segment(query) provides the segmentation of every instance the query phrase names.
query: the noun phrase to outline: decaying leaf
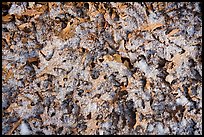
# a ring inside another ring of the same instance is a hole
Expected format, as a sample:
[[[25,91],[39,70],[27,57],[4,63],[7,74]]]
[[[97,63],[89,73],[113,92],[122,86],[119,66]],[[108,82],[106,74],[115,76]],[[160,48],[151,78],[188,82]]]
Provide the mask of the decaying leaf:
[[[4,37],[8,45],[12,44],[11,43],[11,35],[8,33],[4,33],[4,35],[3,39]]]
[[[74,36],[75,34],[74,29],[75,29],[72,24],[71,26],[69,21],[66,27],[67,28],[64,28],[60,34],[60,37],[63,39],[68,39]]]
[[[141,114],[137,112],[136,113],[136,122],[134,126],[133,127],[135,130],[137,126],[141,126],[143,129],[144,131],[147,127],[148,123],[148,121],[144,119],[143,118],[141,122],[140,120],[140,116]]]
[[[171,84],[171,83],[174,79],[175,78],[171,75],[167,75],[165,80]]]
[[[104,79],[105,73],[103,72],[102,71],[97,79],[93,79],[92,83],[93,87],[92,86],[92,91],[96,90],[101,83],[105,81]]]
[[[32,130],[31,134],[119,134],[156,134],[161,130],[168,134],[172,134],[171,126],[168,122],[173,123],[181,120],[183,128],[187,129],[178,132],[184,134],[188,132],[187,123],[192,121],[195,128],[194,134],[200,132],[200,124],[202,105],[201,89],[202,85],[195,75],[202,72],[200,55],[201,53],[201,42],[200,7],[200,3],[177,3],[122,3],[66,2],[62,3],[52,2],[40,2],[14,3],[3,3],[2,20],[2,44],[3,64],[2,68],[4,97],[3,105],[5,109],[3,115],[2,125],[6,128],[1,131],[6,131],[8,135],[13,134],[20,134],[17,128],[24,118],[30,125]],[[190,28],[186,28],[187,33],[192,34],[191,37],[180,34],[178,28],[183,29],[190,24]],[[181,11],[184,13],[184,18],[179,18],[176,13]],[[13,118],[20,116],[20,120],[11,125]],[[182,99],[176,100],[182,96],[186,96],[187,104]],[[177,114],[177,106],[179,103],[183,105]],[[163,125],[165,129],[158,128],[157,124]],[[8,133],[6,129],[8,125],[12,128]],[[191,20],[191,22],[186,22],[185,18]],[[165,32],[174,26],[173,30]],[[189,12],[190,7],[194,12]],[[174,121],[175,116],[178,121]],[[18,7],[23,9],[14,9]],[[14,92],[15,88],[18,92]]]
[[[39,58],[35,57],[30,57],[32,58],[28,58],[28,62],[30,63],[38,61]]]
[[[88,39],[86,40],[95,40],[93,41],[97,40],[97,38],[96,34],[92,33],[91,32],[88,36]]]
[[[89,134],[95,134],[96,130],[100,127],[96,124],[97,122],[97,120],[93,119],[91,119],[87,121],[87,126],[86,133]]]
[[[116,62],[122,63],[121,57],[122,56],[118,54],[114,54],[113,57]]]
[[[23,29],[28,28],[32,27],[32,24],[31,23],[25,23],[20,25],[17,27],[21,30],[25,30]]]
[[[7,111],[9,113],[13,111],[14,109],[19,107],[17,103],[13,103],[6,109],[6,113]]]
[[[127,68],[130,68],[130,65],[128,61],[126,60],[125,59],[124,64]]]
[[[140,30],[143,31],[152,31],[159,27],[163,26],[163,24],[161,23],[153,23],[151,24],[143,25]]]
[[[145,88],[149,90],[150,90],[151,86],[150,80],[148,79],[146,79],[146,83]]]
[[[13,78],[14,76],[12,69],[9,69],[6,75],[5,81],[6,81],[10,78]]]
[[[3,23],[7,23],[11,21],[13,18],[11,15],[7,14],[6,16],[2,16],[2,21]]]
[[[180,31],[178,30],[180,29],[175,29],[170,32],[169,33],[167,36],[170,37],[170,36],[175,34]]]
[[[114,58],[110,55],[107,55],[103,56],[104,61],[113,61]]]
[[[25,15],[30,16],[39,15],[45,12],[40,11],[42,12],[40,12],[36,10],[26,10],[26,11],[21,14],[21,15]]]

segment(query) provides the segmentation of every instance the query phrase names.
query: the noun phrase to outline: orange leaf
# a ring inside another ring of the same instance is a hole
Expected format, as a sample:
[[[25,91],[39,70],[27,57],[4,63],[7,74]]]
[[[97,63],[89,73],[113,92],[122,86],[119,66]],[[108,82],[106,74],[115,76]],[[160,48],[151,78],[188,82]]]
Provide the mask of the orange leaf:
[[[39,60],[38,59],[37,57],[30,57],[32,58],[28,58],[28,62],[31,63]]]
[[[13,17],[12,16],[8,14],[8,15],[2,17],[3,24],[4,23],[6,23],[12,20]]]

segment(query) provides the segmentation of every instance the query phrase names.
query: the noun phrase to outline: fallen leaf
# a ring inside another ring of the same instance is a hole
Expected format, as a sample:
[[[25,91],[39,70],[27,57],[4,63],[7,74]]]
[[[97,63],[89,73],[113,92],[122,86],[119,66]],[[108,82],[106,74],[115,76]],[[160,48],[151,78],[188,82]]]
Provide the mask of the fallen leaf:
[[[44,12],[39,12],[36,10],[27,10],[20,15],[23,15],[32,16],[42,14]]]
[[[11,21],[13,18],[11,15],[7,14],[7,15],[2,17],[2,21],[3,23],[7,23]]]
[[[124,61],[124,65],[128,68],[130,68],[129,62],[126,60]]]
[[[150,80],[147,79],[146,82],[145,88],[149,90],[150,90],[151,86]]]
[[[171,84],[171,83],[174,79],[175,78],[171,75],[167,75],[169,76],[166,76],[165,80]]]
[[[150,24],[142,26],[140,30],[143,31],[152,31],[157,28],[163,26],[163,24],[161,23],[154,23]]]
[[[118,54],[114,54],[113,57],[116,62],[122,63],[121,57],[122,56]]]
[[[28,28],[32,27],[32,24],[30,23],[25,23],[20,25],[17,27],[21,30],[23,30],[27,27]]]
[[[6,41],[9,46],[10,44],[11,37],[9,32],[4,32],[4,35],[2,36]]]
[[[32,58],[29,58],[26,60],[30,63],[35,62],[39,60],[37,57],[30,57]]]
[[[74,29],[72,25],[71,26],[69,21],[66,27],[67,28],[64,28],[60,34],[60,37],[63,39],[67,39],[73,37],[75,33],[74,34]]]
[[[5,111],[9,113],[13,111],[13,109],[20,107],[16,104],[18,103],[13,103],[6,109],[7,110]]]
[[[5,81],[6,81],[11,77],[12,79],[14,75],[12,69],[9,69],[6,75]]]
[[[95,134],[95,131],[100,127],[97,125],[96,124],[98,121],[94,119],[91,119],[87,121],[87,126],[86,133],[89,134]]]
[[[141,120],[143,121],[140,121],[140,117],[138,112],[134,113],[136,114],[136,122],[134,126],[133,127],[135,130],[137,126],[141,126],[143,129],[144,131],[146,129],[148,122],[147,120],[143,119]],[[140,115],[141,115],[141,114],[140,113]]]
[[[104,61],[113,61],[114,58],[110,55],[107,55],[103,56]]]
[[[179,29],[175,29],[173,30],[166,36],[170,37],[170,36],[175,34],[175,33],[179,32]]]

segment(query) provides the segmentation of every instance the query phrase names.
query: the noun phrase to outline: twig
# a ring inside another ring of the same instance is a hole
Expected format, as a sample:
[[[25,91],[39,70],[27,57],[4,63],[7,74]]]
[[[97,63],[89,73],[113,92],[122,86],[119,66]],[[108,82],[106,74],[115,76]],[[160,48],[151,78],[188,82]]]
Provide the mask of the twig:
[[[20,118],[13,126],[13,127],[9,132],[8,131],[6,135],[11,135],[14,130],[19,126],[22,120],[22,118]]]

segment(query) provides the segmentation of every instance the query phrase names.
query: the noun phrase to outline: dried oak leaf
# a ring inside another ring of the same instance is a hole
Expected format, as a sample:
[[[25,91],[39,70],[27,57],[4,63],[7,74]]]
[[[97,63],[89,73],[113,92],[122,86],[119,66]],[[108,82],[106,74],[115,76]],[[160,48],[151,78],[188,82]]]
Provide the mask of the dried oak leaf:
[[[135,130],[137,126],[141,126],[143,129],[144,131],[147,127],[148,123],[148,121],[144,119],[141,120],[143,121],[140,121],[139,114],[137,111],[136,114],[136,122],[134,126],[133,127]],[[141,115],[142,114],[140,114],[140,115]]]
[[[12,69],[9,69],[7,73],[6,72],[6,76],[5,80],[6,82],[9,78],[13,78],[14,76]]]
[[[17,27],[21,30],[24,30],[26,28],[31,28],[32,26],[32,24],[30,23],[25,23],[20,25]]]
[[[169,37],[173,35],[178,32],[179,32],[179,29],[175,29],[170,32],[169,33],[167,36]]]
[[[94,119],[91,119],[87,121],[87,126],[86,133],[92,135],[96,133],[96,131],[99,127],[97,124],[98,121]]]
[[[97,89],[98,85],[101,85],[99,84],[105,81],[104,79],[105,73],[103,72],[102,71],[97,79],[92,79],[92,83],[93,87],[92,86],[92,91]]]
[[[149,79],[146,79],[146,83],[145,88],[149,90],[150,90],[151,86],[151,83]]]
[[[37,57],[31,57],[26,60],[30,63],[38,61],[40,59]]]
[[[114,54],[113,57],[116,62],[122,63],[121,57],[122,56],[118,54]]]
[[[7,23],[11,21],[13,18],[14,17],[8,14],[6,16],[2,16],[2,21],[3,23]]]
[[[21,15],[25,15],[30,16],[39,15],[45,12],[34,10],[26,10],[26,11],[21,14]]]
[[[163,24],[161,23],[150,23],[152,24],[143,25],[140,30],[143,31],[152,31],[157,28],[163,26]]]
[[[71,26],[69,21],[67,25],[66,27],[67,28],[65,28],[61,31],[60,36],[62,39],[68,39],[74,36],[75,34],[74,30],[76,29],[74,28],[72,24]]]
[[[10,44],[11,36],[9,32],[4,32],[2,36],[2,38],[4,38],[9,46]]]
[[[115,59],[110,55],[107,55],[103,56],[104,61],[113,61]]]
[[[17,103],[12,103],[6,110],[6,112],[10,113],[11,112],[15,109],[19,107]]]

